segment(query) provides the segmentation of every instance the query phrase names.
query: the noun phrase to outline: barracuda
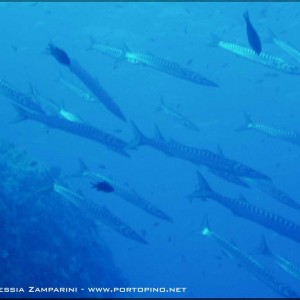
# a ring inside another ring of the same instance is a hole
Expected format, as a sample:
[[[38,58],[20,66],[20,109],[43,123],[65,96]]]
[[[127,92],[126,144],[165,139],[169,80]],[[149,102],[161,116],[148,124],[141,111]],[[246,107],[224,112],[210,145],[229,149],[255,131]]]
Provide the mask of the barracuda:
[[[148,244],[145,240],[126,224],[120,219],[113,214],[104,206],[100,206],[84,197],[83,195],[74,192],[63,186],[59,184],[55,183],[54,186],[54,191],[60,195],[74,204],[83,206],[95,214],[99,219],[99,221],[108,226],[115,231],[129,239],[145,244]]]
[[[79,97],[80,98],[88,102],[96,102],[96,99],[91,94],[86,91],[82,89],[78,86],[68,81],[61,76],[60,77],[57,81],[63,85],[73,93]]]
[[[102,174],[90,171],[84,162],[80,159],[80,169],[77,175],[87,177],[93,180],[102,180],[110,184],[114,188],[114,193],[125,200],[133,205],[154,216],[169,222],[172,222],[172,219],[170,217],[157,207],[144,199],[137,194],[134,190],[129,189],[129,188],[118,183],[112,179]]]
[[[96,78],[95,78],[80,65],[79,62],[74,59],[70,59],[67,53],[63,50],[50,43],[48,49],[50,54],[61,64],[68,67],[69,71],[73,73],[95,96],[110,112],[123,121],[126,122],[126,119],[121,110],[111,96],[107,92],[100,84]]]
[[[89,48],[97,50],[106,55],[114,57],[120,60],[123,59],[132,64],[139,64],[153,68],[160,71],[171,75],[197,84],[214,87],[218,87],[218,84],[193,71],[183,67],[177,63],[153,56],[153,55],[130,51],[125,44],[122,49],[118,48],[105,44],[97,44],[95,43]]]
[[[197,165],[204,165],[212,169],[214,169],[226,171],[238,176],[261,178],[267,179],[269,177],[245,165],[240,163],[233,160],[228,159],[221,155],[215,153],[208,150],[187,146],[179,143],[173,140],[167,141],[164,139],[158,127],[156,127],[156,131],[155,138],[148,138],[132,123],[135,137],[133,141],[127,145],[126,149],[132,148],[136,148],[137,146],[144,145],[151,147],[160,151],[170,156],[172,156],[189,161]]]
[[[269,257],[284,271],[294,277],[298,279],[300,279],[300,268],[282,256],[271,251],[268,245],[264,236],[262,234],[259,248],[253,253],[257,254],[261,254]]]
[[[210,238],[218,243],[223,250],[227,253],[229,257],[233,259],[246,270],[256,277],[257,279],[265,284],[275,291],[280,295],[286,298],[299,298],[299,294],[286,284],[279,281],[274,274],[250,256],[241,251],[237,246],[227,241],[222,237],[218,234],[210,229],[206,218],[204,221],[205,222],[201,232],[203,236]]]
[[[237,199],[226,197],[213,191],[201,174],[197,172],[198,178],[199,189],[197,190],[188,197],[193,198],[197,198],[204,199],[208,198],[212,199],[231,210],[234,214],[245,219],[247,219],[261,225],[297,242],[300,243],[300,225],[297,224],[279,215],[277,215],[256,206],[250,203],[243,198],[241,199]]]
[[[58,116],[51,116],[44,113],[36,113],[38,112],[28,110],[28,109],[18,105],[14,105],[14,106],[22,120],[30,119],[44,124],[49,127],[59,129],[66,132],[88,139],[98,142],[109,148],[109,149],[127,157],[130,157],[128,153],[124,149],[127,144],[126,142],[114,136],[104,132],[92,126],[82,123],[70,121],[66,119],[62,118]]]
[[[35,90],[31,84],[30,86],[32,95],[39,103],[41,102],[47,105],[56,115],[69,121],[81,123],[87,123],[83,121],[83,119],[71,112],[66,110],[62,107],[61,107],[52,100],[49,99],[42,96],[38,93],[36,89]]]
[[[269,31],[269,36],[270,34],[269,41],[273,43],[279,47],[288,54],[293,57],[300,62],[300,50],[296,48],[284,41],[280,39],[271,31]]]
[[[282,140],[298,145],[300,145],[300,135],[298,132],[291,130],[277,128],[273,127],[260,123],[253,123],[249,115],[245,113],[245,124],[236,129],[238,131],[254,130],[255,131],[261,132],[267,135],[267,136],[274,137],[278,139]]]
[[[245,178],[243,180],[253,185],[266,194],[280,202],[292,208],[300,210],[300,203],[291,198],[290,196],[281,190],[276,187],[271,181],[261,179]]]
[[[0,89],[1,93],[11,100],[16,105],[25,107],[29,109],[38,113],[44,113],[44,112],[40,105],[32,100],[32,98],[20,92],[10,85],[9,83],[2,79],[0,79]]]
[[[215,175],[229,182],[237,185],[242,186],[246,188],[250,188],[250,186],[244,180],[237,176],[227,171],[220,170],[208,168],[208,171]],[[225,158],[223,151],[219,145],[217,148],[217,153]]]
[[[215,175],[220,177],[232,183],[246,187],[254,186],[266,194],[280,202],[286,205],[295,209],[300,209],[300,204],[284,192],[276,187],[271,180],[268,180],[256,178],[245,178],[247,177],[240,178],[231,174],[232,173],[217,170],[209,169],[209,171]],[[223,156],[225,155],[222,150],[218,146],[218,153]]]
[[[212,46],[218,47],[226,50],[235,54],[239,56],[266,66],[275,69],[284,73],[295,75],[300,75],[300,67],[296,66],[290,64],[282,58],[270,55],[262,51],[258,56],[255,51],[250,48],[244,47],[237,44],[222,41],[218,37],[214,36],[213,41],[209,44]]]
[[[186,117],[177,111],[170,107],[166,105],[163,98],[161,96],[160,103],[160,104],[157,110],[158,111],[163,111],[168,115],[170,116],[176,121],[184,127],[191,130],[199,132],[199,128],[191,121]]]

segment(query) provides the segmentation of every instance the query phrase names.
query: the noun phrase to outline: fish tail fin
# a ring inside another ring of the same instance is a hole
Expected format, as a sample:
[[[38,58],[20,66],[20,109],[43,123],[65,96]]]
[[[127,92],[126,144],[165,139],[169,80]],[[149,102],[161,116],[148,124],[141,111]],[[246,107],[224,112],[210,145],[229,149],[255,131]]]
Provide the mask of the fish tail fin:
[[[268,245],[264,235],[262,234],[260,239],[260,243],[258,248],[252,251],[253,254],[257,254],[270,256],[272,253]]]
[[[80,158],[78,158],[79,168],[76,172],[70,175],[66,176],[66,178],[73,178],[80,177],[84,176],[85,173],[89,171],[89,169],[85,162]]]
[[[38,92],[36,88],[35,88],[31,82],[28,83],[29,90],[29,94],[36,99],[37,98],[39,93]]]
[[[89,171],[89,169],[85,162],[80,158],[78,159],[79,165],[79,169],[78,173],[82,175],[83,174],[88,171]]]
[[[130,52],[130,50],[128,46],[125,42],[123,42],[122,49],[123,56],[125,56],[127,52]]]
[[[89,38],[89,44],[87,48],[86,47],[86,51],[92,51],[94,48],[95,43],[96,45],[96,41],[94,37],[90,35]]]
[[[162,111],[162,107],[164,106],[164,97],[162,96],[161,95],[159,104],[156,110],[156,112]]]
[[[129,143],[125,148],[126,149],[134,149],[138,147],[139,146],[144,144],[145,137],[138,127],[131,121],[131,125],[133,130],[134,135],[134,139],[130,142]]]
[[[162,134],[160,129],[156,123],[155,125],[155,130],[154,128],[155,134],[155,138],[159,140],[165,140]]]
[[[219,43],[221,40],[218,36],[212,33],[210,33],[210,40],[208,44],[208,46],[213,47],[218,47]]]
[[[248,21],[249,21],[249,14],[248,10],[246,10],[243,15],[245,20]]]
[[[214,194],[214,192],[209,185],[205,179],[198,170],[197,172],[198,182],[198,189],[188,196],[189,199],[199,198],[203,200],[205,200],[210,197]]]
[[[239,127],[235,129],[237,130],[235,131],[243,131],[249,129],[253,123],[249,114],[248,113],[244,113],[244,117],[245,123]]]
[[[22,106],[15,103],[12,103],[13,106],[17,113],[17,115],[13,121],[10,123],[19,123],[23,121],[28,119],[27,113],[26,109]]]

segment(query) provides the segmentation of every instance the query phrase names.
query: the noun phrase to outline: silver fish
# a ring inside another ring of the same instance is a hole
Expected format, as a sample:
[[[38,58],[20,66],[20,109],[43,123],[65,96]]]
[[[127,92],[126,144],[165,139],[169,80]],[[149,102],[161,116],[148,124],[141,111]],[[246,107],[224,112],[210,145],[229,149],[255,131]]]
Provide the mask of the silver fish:
[[[141,145],[145,145],[151,147],[160,151],[170,156],[172,156],[189,161],[197,165],[204,165],[210,168],[224,171],[229,172],[235,175],[240,176],[259,178],[269,179],[267,176],[245,165],[236,161],[224,157],[224,156],[205,149],[196,148],[179,143],[174,140],[166,141],[156,125],[155,138],[148,138],[138,129],[136,125],[132,124],[134,132],[135,137],[133,141],[127,145],[126,149],[135,148]]]
[[[224,251],[228,254],[229,257],[233,259],[246,270],[249,272],[259,280],[268,286],[275,291],[280,295],[286,298],[299,298],[299,295],[291,287],[284,283],[279,281],[274,274],[253,258],[245,253],[239,248],[234,244],[227,241],[217,233],[211,230],[206,219],[203,227],[200,233],[204,236],[212,239],[218,243]]]
[[[221,40],[217,37],[213,35],[213,39],[210,44],[212,46],[221,48],[226,50],[239,56],[244,58],[258,63],[277,70],[282,72],[294,75],[300,75],[300,67],[292,65],[283,59],[279,57],[273,56],[267,53],[261,51],[259,55],[252,49],[237,44],[226,42]]]
[[[297,266],[293,264],[293,263],[282,256],[278,254],[273,252],[268,245],[264,235],[262,235],[260,244],[259,248],[255,251],[255,254],[261,254],[270,257],[281,269],[297,279],[300,279],[300,267]]]
[[[151,203],[147,201],[140,196],[133,190],[125,186],[118,183],[111,178],[102,174],[91,171],[81,159],[80,162],[80,169],[77,175],[87,177],[93,180],[102,180],[106,182],[112,186],[114,190],[113,192],[120,197],[139,208],[152,215],[159,218],[172,223],[172,219],[165,213],[160,209]]]
[[[188,197],[192,199],[197,198],[204,199],[209,198],[214,200],[224,206],[230,209],[234,214],[238,216],[252,221],[276,232],[299,243],[300,243],[300,226],[292,221],[264,209],[256,206],[250,203],[243,198],[236,199],[227,197],[217,193],[213,191],[201,174],[198,171],[198,180],[199,188],[193,193]]]
[[[120,219],[113,214],[104,206],[100,206],[84,197],[81,193],[76,193],[69,189],[55,182],[53,187],[54,191],[65,198],[73,203],[73,204],[82,206],[86,208],[93,213],[99,218],[99,221],[108,226],[120,234],[132,240],[134,240],[140,243],[147,244],[146,240],[138,234],[131,228]]]
[[[273,43],[279,47],[292,57],[294,57],[299,63],[300,61],[300,50],[296,48],[290,44],[280,39],[270,30],[269,31],[269,38],[268,40]]]
[[[186,117],[179,112],[175,110],[169,106],[165,104],[164,100],[161,96],[159,108],[158,106],[157,111],[163,111],[168,115],[172,117],[173,119],[184,127],[191,130],[199,132],[199,128],[191,121]]]
[[[245,124],[236,129],[236,131],[241,131],[252,130],[264,133],[268,136],[272,137],[289,142],[293,144],[300,145],[300,134],[296,131],[285,129],[273,127],[262,123],[255,123],[253,122],[248,114],[245,114]]]
[[[152,55],[138,52],[134,52],[130,51],[128,47],[124,43],[123,48],[118,48],[105,44],[99,44],[93,43],[90,48],[97,50],[104,54],[114,57],[121,61],[124,60],[132,64],[141,64],[171,75],[197,84],[214,87],[218,87],[218,84],[206,78],[200,74],[186,68],[174,62],[169,61]]]

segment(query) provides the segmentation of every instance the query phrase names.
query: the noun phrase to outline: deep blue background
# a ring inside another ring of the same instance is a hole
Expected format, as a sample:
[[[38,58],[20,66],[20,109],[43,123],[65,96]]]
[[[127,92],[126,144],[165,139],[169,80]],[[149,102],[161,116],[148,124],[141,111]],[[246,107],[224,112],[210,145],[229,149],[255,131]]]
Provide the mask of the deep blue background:
[[[210,32],[220,36],[222,40],[247,45],[247,41],[243,12],[248,9],[252,20],[263,41],[263,50],[287,59],[287,55],[274,45],[264,43],[270,28],[282,39],[299,47],[300,3],[67,3],[0,3],[1,77],[26,93],[30,82],[45,96],[64,104],[66,108],[103,130],[115,134],[129,142],[133,136],[130,125],[120,122],[100,104],[92,104],[84,102],[55,81],[61,71],[65,78],[79,85],[76,78],[44,52],[50,40],[64,49],[95,75],[120,106],[129,120],[133,120],[147,136],[152,136],[155,122],[159,126],[166,138],[173,138],[183,143],[215,151],[218,144],[227,156],[244,163],[269,175],[277,185],[296,199],[300,199],[299,182],[300,171],[299,147],[252,132],[235,132],[235,128],[243,123],[243,112],[249,112],[254,120],[279,127],[299,130],[300,102],[299,77],[283,74],[243,59],[221,49],[209,47]],[[15,113],[6,98],[1,97],[0,136],[11,141],[48,167],[59,166],[64,174],[74,173],[78,167],[77,158],[82,157],[92,170],[99,171],[98,165],[105,165],[105,173],[121,183],[126,183],[148,200],[154,203],[173,217],[175,223],[169,224],[154,218],[113,195],[99,194],[91,190],[87,179],[72,180],[71,186],[82,189],[85,195],[97,199],[139,232],[144,232],[150,246],[141,245],[124,238],[108,228],[100,225],[99,230],[112,252],[116,263],[133,287],[187,287],[187,293],[171,296],[210,297],[277,297],[276,293],[255,279],[250,274],[224,255],[216,242],[190,232],[200,228],[204,214],[208,214],[212,229],[228,240],[233,239],[243,251],[248,252],[257,247],[260,235],[264,233],[272,249],[300,265],[298,244],[246,220],[240,219],[213,201],[203,202],[196,200],[191,203],[186,197],[197,185],[196,166],[176,158],[171,158],[151,148],[143,147],[131,152],[132,158],[128,159],[107,150],[103,146],[60,131],[50,129],[49,133],[38,123],[31,121],[13,124]],[[125,42],[131,50],[152,54],[184,65],[192,58],[191,68],[219,84],[219,89],[196,85],[142,66],[131,65],[125,62],[116,64],[114,60],[95,51],[87,51],[90,36],[101,42],[107,42],[119,48]],[[223,194],[234,197],[242,193],[252,202],[298,221],[300,212],[287,208],[255,189],[245,190],[203,172],[214,189]],[[169,106],[175,107],[199,126],[200,132],[193,132],[181,127],[167,115],[156,111],[162,95]],[[279,278],[297,288],[297,282],[277,269],[267,258],[256,257],[277,274]]]

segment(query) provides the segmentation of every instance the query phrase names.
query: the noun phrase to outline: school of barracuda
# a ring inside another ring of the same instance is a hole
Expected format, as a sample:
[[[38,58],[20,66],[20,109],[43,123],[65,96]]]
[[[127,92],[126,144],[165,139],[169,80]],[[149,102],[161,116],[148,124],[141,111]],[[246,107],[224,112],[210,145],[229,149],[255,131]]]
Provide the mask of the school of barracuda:
[[[137,149],[143,146],[155,149],[173,159],[178,158],[199,167],[204,166],[205,170],[231,183],[248,189],[256,188],[288,208],[299,210],[300,204],[284,191],[277,187],[268,174],[265,174],[255,166],[250,166],[224,155],[220,147],[215,152],[204,148],[199,148],[181,143],[174,138],[166,139],[156,125],[154,137],[148,137],[141,131],[136,123],[123,113],[122,109],[102,84],[96,78],[97,74],[90,74],[85,65],[74,58],[76,53],[52,42],[46,47],[50,58],[59,76],[57,82],[85,101],[87,105],[98,102],[110,113],[123,122],[122,125],[132,129],[133,135],[132,140],[124,140],[97,127],[84,120],[75,112],[66,110],[53,99],[47,99],[37,91],[35,86],[31,85],[31,94],[25,94],[4,79],[0,79],[0,93],[8,99],[18,114],[19,121],[30,120],[67,133],[91,140],[124,157],[133,159]],[[259,229],[261,225],[281,236],[277,238],[287,238],[296,243],[300,243],[300,221],[297,223],[274,211],[265,209],[240,195],[231,197],[213,190],[198,169],[197,174],[198,188],[186,198],[193,199],[211,199],[232,212],[232,218],[238,217],[249,221]],[[275,55],[265,52],[258,33],[252,24],[248,11],[244,16],[247,27],[248,46],[236,44],[213,35],[209,45],[232,53],[247,60],[278,71],[296,76],[300,76],[300,51],[275,35],[271,30],[269,41],[295,59],[295,64],[280,57],[280,51]],[[102,54],[132,65],[138,65],[161,72],[173,77],[174,82],[181,79],[208,89],[221,89],[217,82],[197,72],[175,62],[147,53],[147,49],[131,50],[124,44],[120,47],[106,43],[99,43],[89,36],[91,44],[86,54],[99,52],[99,63]],[[141,214],[148,214],[155,218],[171,223],[176,222],[169,214],[125,184],[117,181],[101,172],[89,168],[81,159],[79,172],[68,177],[70,178],[86,178],[94,183],[94,188],[103,194],[112,193],[141,210]],[[219,245],[225,253],[255,277],[285,298],[299,298],[299,294],[287,284],[279,281],[274,274],[260,263],[254,255],[249,255],[211,229],[208,224],[207,217],[203,215],[205,222],[198,236],[208,237]],[[100,222],[126,238],[142,244],[152,246],[136,230],[127,225],[125,221],[105,207],[83,195],[80,191],[74,191],[58,179],[53,184],[53,191],[61,196],[62,201],[68,201],[79,207],[90,211]],[[253,131],[299,146],[300,142],[300,133],[292,129],[283,129],[262,123],[254,123],[249,115],[245,113],[245,124],[233,130],[240,132]],[[283,270],[296,278],[300,279],[300,267],[269,248],[263,235],[260,246],[256,253],[267,256]],[[200,130],[195,123],[177,109],[166,104],[164,95],[157,110],[167,115],[184,128],[197,134]],[[60,72],[60,68],[74,75],[78,83],[69,81]]]

